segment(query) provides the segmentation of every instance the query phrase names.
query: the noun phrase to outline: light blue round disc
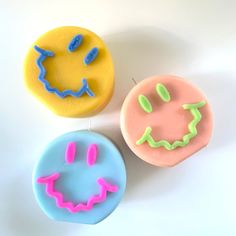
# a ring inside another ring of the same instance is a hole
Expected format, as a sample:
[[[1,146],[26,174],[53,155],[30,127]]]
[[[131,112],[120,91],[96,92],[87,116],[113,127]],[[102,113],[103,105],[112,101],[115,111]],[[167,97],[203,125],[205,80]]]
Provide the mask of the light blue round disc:
[[[96,224],[108,216],[117,206],[121,200],[124,193],[126,185],[126,172],[124,162],[121,154],[113,143],[107,138],[100,134],[89,131],[79,131],[65,134],[57,138],[47,146],[36,166],[33,175],[33,188],[36,199],[41,208],[47,216],[55,220],[87,224]],[[101,195],[101,186],[96,182],[100,177],[112,186],[116,186],[116,191],[107,191],[104,199],[94,203],[92,208],[86,211],[82,210],[75,212],[71,212],[65,205],[58,207],[56,196],[50,196],[46,190],[48,186],[44,183],[39,183],[38,179],[54,175],[56,173],[61,176],[54,181],[53,191],[62,195],[64,204],[69,202],[75,206],[82,204],[86,205],[92,197],[96,198]],[[96,160],[94,164],[90,166],[87,162],[87,157],[88,147],[92,144],[96,144],[98,152]],[[65,157],[68,144],[72,142],[76,144],[76,153],[73,162],[68,163]]]

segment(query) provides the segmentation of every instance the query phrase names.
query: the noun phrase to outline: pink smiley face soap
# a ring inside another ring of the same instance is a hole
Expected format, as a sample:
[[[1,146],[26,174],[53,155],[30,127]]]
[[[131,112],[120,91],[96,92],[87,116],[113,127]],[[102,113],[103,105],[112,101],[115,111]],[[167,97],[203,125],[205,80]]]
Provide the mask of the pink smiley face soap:
[[[157,166],[166,167],[174,166],[207,145],[211,136],[212,130],[212,115],[209,103],[201,91],[185,80],[175,76],[161,76],[148,78],[139,83],[130,91],[123,104],[121,112],[121,130],[124,138],[127,144],[134,153],[143,160],[149,163]]]

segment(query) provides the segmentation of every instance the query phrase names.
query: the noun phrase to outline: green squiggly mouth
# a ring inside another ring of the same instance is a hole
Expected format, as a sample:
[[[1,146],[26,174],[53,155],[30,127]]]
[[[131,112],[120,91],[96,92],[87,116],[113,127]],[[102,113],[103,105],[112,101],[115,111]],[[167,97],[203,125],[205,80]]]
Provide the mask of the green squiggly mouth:
[[[191,104],[185,104],[181,107],[186,110],[189,110],[193,116],[193,120],[188,124],[188,133],[184,135],[182,139],[181,140],[177,140],[172,143],[171,143],[166,140],[155,141],[151,135],[152,129],[151,127],[147,127],[144,132],[144,133],[140,139],[135,144],[140,145],[146,142],[148,143],[151,148],[156,148],[163,147],[167,150],[173,150],[178,147],[185,147],[188,143],[189,145],[190,140],[195,137],[198,133],[196,126],[201,121],[202,117],[201,112],[200,114],[199,108],[203,107],[206,103],[205,101],[202,101],[197,103]]]

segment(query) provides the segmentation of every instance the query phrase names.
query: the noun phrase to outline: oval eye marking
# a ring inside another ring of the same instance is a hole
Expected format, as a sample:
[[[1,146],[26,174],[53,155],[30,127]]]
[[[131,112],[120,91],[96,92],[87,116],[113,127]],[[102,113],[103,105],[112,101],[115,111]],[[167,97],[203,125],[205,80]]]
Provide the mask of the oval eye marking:
[[[159,83],[156,85],[156,91],[161,98],[164,102],[169,102],[171,99],[169,92],[165,86],[163,84]]]
[[[144,111],[148,113],[151,113],[153,109],[152,110],[152,106],[151,104],[147,97],[143,95],[139,95],[138,98],[138,100],[139,104]]]
[[[87,65],[88,65],[94,61],[98,55],[99,50],[97,49],[99,48],[95,47],[91,49],[87,54],[84,59],[84,64]]]
[[[69,142],[67,145],[65,153],[65,160],[67,164],[72,164],[74,161],[76,154],[76,143],[74,142]]]
[[[78,35],[76,35],[70,42],[68,46],[68,51],[70,52],[74,52],[81,44],[83,40],[83,36],[80,34]]]
[[[87,154],[87,162],[88,166],[91,166],[95,164],[97,158],[98,152],[98,148],[96,144],[92,144],[88,147]]]

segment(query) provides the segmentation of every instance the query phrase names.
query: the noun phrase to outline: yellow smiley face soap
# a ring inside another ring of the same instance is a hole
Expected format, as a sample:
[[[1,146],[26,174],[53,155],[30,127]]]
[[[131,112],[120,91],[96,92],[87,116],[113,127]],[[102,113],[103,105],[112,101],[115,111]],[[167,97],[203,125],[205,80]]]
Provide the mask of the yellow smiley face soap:
[[[27,88],[44,104],[52,111],[58,115],[68,117],[86,117],[94,115],[101,111],[107,105],[113,94],[114,82],[114,69],[112,59],[109,50],[101,39],[95,34],[87,29],[71,26],[67,26],[54,29],[44,34],[32,45],[25,59],[24,68],[24,77]]]

